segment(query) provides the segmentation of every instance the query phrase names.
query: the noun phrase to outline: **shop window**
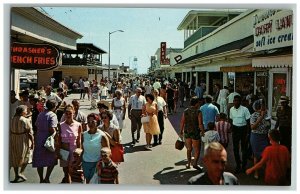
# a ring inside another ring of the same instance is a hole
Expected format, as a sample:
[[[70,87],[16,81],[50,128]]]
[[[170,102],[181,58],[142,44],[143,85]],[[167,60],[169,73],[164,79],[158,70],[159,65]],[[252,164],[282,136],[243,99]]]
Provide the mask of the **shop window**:
[[[280,105],[279,101],[281,96],[286,96],[286,88],[287,74],[283,73],[274,73],[273,76],[273,96],[272,107],[272,111],[276,112],[277,109]]]
[[[268,80],[269,82],[268,72],[266,71],[259,71],[261,72],[256,72],[256,95],[260,98],[265,100],[267,105],[268,103]]]

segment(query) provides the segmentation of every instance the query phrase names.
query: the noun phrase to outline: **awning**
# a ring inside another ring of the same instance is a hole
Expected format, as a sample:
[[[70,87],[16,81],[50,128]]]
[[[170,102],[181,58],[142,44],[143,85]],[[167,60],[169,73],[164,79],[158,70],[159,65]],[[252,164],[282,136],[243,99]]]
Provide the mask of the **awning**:
[[[253,67],[268,68],[277,68],[288,67],[292,67],[293,61],[293,56],[291,55],[283,55],[279,56],[269,57],[265,57],[253,58],[252,61],[252,65]]]
[[[253,72],[255,71],[255,67],[254,69],[250,63],[249,65],[239,66],[232,66],[224,67],[220,67],[220,71],[223,72]]]

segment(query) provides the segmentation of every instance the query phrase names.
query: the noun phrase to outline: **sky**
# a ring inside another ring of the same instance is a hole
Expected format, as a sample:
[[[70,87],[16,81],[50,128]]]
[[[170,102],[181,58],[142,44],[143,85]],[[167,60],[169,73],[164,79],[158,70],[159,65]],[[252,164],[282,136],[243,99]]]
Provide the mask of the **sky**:
[[[150,66],[150,57],[154,55],[156,51],[160,46],[160,42],[167,42],[167,48],[183,48],[184,36],[184,31],[178,31],[177,28],[185,16],[192,9],[185,9],[149,8],[106,8],[100,7],[96,8],[90,7],[42,7],[51,17],[63,25],[83,35],[83,38],[77,40],[78,43],[91,43],[107,52],[108,53],[103,55],[103,64],[108,64],[109,38],[109,33],[118,30],[122,30],[125,32],[116,32],[110,35],[110,61],[111,65],[120,65],[123,63],[133,69],[135,64],[137,65],[138,73],[147,73],[147,70]],[[135,57],[138,62],[133,62]]]

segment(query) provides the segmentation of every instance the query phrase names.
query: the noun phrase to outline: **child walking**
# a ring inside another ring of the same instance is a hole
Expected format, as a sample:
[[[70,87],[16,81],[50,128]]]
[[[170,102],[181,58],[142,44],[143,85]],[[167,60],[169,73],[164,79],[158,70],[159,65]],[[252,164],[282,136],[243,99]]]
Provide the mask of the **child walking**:
[[[69,168],[71,169],[69,170],[72,182],[80,183],[84,183],[84,178],[82,166],[82,160],[81,155],[82,157],[82,152],[83,150],[79,148],[76,148],[73,153],[73,157],[74,159],[71,164]]]
[[[280,145],[280,134],[279,130],[270,130],[268,134],[268,135],[271,145],[266,147],[263,152],[261,160],[255,165],[252,167],[246,170],[246,174],[248,175],[252,173],[256,170],[261,168],[264,164],[266,164],[265,173],[265,183],[269,185],[290,185],[290,181],[289,183],[290,177],[286,176],[288,172],[290,169],[290,155],[288,150],[286,146]]]
[[[215,128],[216,126],[216,131],[217,131],[220,137],[220,142],[223,146],[226,149],[228,145],[229,141],[229,133],[231,133],[231,125],[227,120],[227,115],[224,113],[220,113],[220,120],[216,123]]]
[[[111,159],[111,152],[110,148],[106,147],[105,147],[101,149],[101,159],[97,164],[98,175],[99,183],[102,184],[119,184],[118,175],[118,171],[117,166]]]
[[[203,141],[205,148],[209,143],[214,142],[218,142],[220,141],[220,137],[218,133],[215,129],[215,124],[213,122],[209,122],[208,125],[208,131],[205,132],[201,139],[202,139],[202,143]]]

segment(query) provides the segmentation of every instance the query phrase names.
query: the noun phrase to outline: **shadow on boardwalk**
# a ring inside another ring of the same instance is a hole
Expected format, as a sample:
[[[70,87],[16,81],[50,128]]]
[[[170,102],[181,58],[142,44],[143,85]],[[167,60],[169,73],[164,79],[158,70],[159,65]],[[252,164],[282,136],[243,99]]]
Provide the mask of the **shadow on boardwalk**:
[[[175,164],[181,163],[183,168],[174,170],[174,167],[167,167],[156,173],[153,177],[154,179],[160,181],[160,184],[187,185],[189,178],[195,175],[199,174],[199,171],[192,169],[186,169],[185,166],[186,161],[181,161]]]

